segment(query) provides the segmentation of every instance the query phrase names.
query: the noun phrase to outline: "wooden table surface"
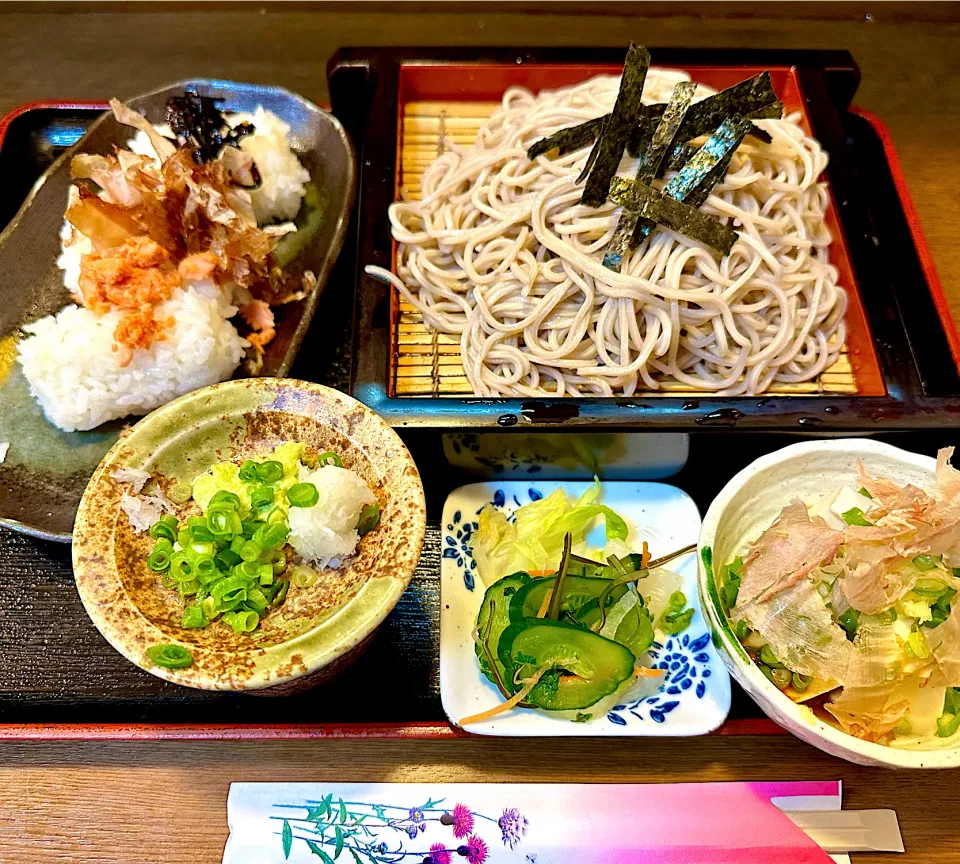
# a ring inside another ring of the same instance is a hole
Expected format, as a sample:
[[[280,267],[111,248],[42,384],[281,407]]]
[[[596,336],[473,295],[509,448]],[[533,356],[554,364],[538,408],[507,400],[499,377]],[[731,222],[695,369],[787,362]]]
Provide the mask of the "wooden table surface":
[[[751,46],[849,49],[860,64],[864,79],[855,102],[879,115],[891,130],[926,236],[956,320],[960,321],[960,20],[957,4],[660,4],[478,4],[411,4],[400,9],[383,4],[309,6],[298,4],[161,4],[0,4],[0,115],[20,103],[40,99],[92,99],[130,95],[194,74],[282,84],[318,102],[326,99],[325,62],[339,45],[555,45],[622,46],[630,39],[652,46]],[[636,782],[842,778],[849,808],[896,807],[908,852],[900,861],[960,863],[960,835],[952,819],[960,804],[955,773],[900,773],[856,767],[832,758],[788,736],[724,737],[688,740],[518,741],[463,739],[434,742],[344,741],[249,743],[7,743],[0,746],[0,861],[218,862],[226,835],[225,795],[232,780],[495,781],[603,781]],[[857,862],[895,860],[862,854]]]

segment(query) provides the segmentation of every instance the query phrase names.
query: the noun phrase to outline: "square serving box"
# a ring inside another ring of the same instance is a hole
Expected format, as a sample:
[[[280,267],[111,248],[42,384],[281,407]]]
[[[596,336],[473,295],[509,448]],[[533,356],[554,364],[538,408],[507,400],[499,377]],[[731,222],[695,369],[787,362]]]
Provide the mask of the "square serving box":
[[[391,289],[363,273],[364,264],[394,267],[396,251],[385,212],[402,188],[411,196],[419,195],[419,179],[446,134],[467,145],[510,85],[538,91],[572,84],[599,74],[620,74],[623,51],[600,49],[356,49],[338,51],[328,66],[332,106],[356,142],[361,164],[354,327],[365,338],[355,341],[351,392],[397,426],[452,429],[553,427],[562,429],[691,430],[720,426],[783,431],[874,430],[880,421],[887,428],[911,429],[934,426],[951,417],[960,387],[960,343],[914,215],[888,135],[879,120],[849,107],[859,81],[859,70],[847,52],[653,49],[653,65],[684,69],[696,80],[719,90],[766,69],[788,112],[800,111],[803,123],[829,153],[827,223],[834,237],[830,256],[850,294],[847,347],[836,364],[811,383],[776,387],[759,397],[719,397],[675,385],[625,398],[490,399],[473,397],[463,373],[457,339],[427,331],[420,315]]]

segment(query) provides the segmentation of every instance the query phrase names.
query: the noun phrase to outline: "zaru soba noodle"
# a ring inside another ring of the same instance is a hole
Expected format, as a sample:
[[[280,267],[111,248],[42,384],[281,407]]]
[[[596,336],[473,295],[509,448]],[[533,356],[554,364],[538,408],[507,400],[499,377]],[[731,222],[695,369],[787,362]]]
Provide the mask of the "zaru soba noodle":
[[[819,179],[829,160],[817,141],[803,132],[797,114],[781,119],[755,119],[753,129],[729,155],[729,168],[698,207],[701,214],[724,228],[734,241],[726,255],[662,223],[632,249],[625,248],[619,272],[604,264],[624,210],[609,196],[595,207],[580,202],[593,141],[571,148],[558,147],[530,158],[527,149],[545,137],[612,112],[622,82],[619,77],[599,76],[572,87],[537,94],[511,87],[469,148],[448,143],[422,176],[422,200],[393,203],[388,215],[398,247],[397,274],[371,266],[367,273],[390,281],[437,332],[460,335],[463,368],[475,393],[486,396],[576,395],[614,396],[658,389],[670,381],[722,395],[759,394],[774,385],[812,380],[835,362],[844,344],[846,295],[828,258],[831,236],[824,219],[828,193]],[[643,105],[682,100],[683,72],[650,68],[643,84]],[[639,177],[640,161],[625,151],[616,171],[619,178]],[[668,161],[649,185],[662,193],[678,172]],[[691,110],[714,91],[697,84]],[[707,131],[685,146],[693,153],[711,134]],[[657,132],[669,144],[669,128]]]

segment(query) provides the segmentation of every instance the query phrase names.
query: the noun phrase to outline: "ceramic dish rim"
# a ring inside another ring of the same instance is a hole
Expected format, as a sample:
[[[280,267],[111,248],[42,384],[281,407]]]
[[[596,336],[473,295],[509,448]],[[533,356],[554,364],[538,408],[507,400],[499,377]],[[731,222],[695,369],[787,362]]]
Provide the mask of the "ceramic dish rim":
[[[238,692],[270,688],[318,671],[334,662],[375,632],[390,613],[412,580],[421,554],[426,525],[426,511],[422,481],[413,459],[399,435],[373,411],[348,395],[317,383],[278,378],[230,380],[183,395],[145,416],[135,425],[160,423],[187,401],[208,398],[212,391],[242,387],[311,390],[326,399],[331,393],[375,419],[385,439],[398,451],[395,457],[415,469],[410,481],[419,491],[414,532],[420,541],[407,566],[398,569],[391,576],[391,586],[357,628],[348,630],[337,639],[325,641],[310,654],[303,649],[306,644],[322,635],[324,628],[336,631],[337,619],[364,593],[369,581],[331,617],[291,639],[260,649],[271,661],[267,669],[259,668],[238,687],[222,680],[182,678],[179,670],[145,665],[140,661],[140,646],[135,650],[101,616],[96,575],[80,557],[83,546],[73,543],[72,560],[75,584],[83,606],[93,624],[110,645],[130,662],[156,677],[196,689]],[[102,476],[119,458],[123,449],[129,447],[129,435],[117,440],[95,471],[78,507],[76,525],[85,524],[88,518],[88,495]],[[301,654],[304,667],[279,676],[272,673],[277,666],[290,664],[293,654]],[[137,628],[144,626],[145,619],[136,603],[124,592],[137,614]],[[111,578],[117,569],[111,566]]]

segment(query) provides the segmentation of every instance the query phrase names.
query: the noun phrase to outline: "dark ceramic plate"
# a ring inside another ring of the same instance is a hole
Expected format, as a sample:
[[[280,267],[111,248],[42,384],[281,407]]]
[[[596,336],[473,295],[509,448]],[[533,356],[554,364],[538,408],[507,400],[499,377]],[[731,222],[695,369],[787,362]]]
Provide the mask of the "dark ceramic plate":
[[[94,122],[86,134],[45,172],[0,237],[0,440],[11,444],[7,458],[0,468],[0,524],[46,539],[69,541],[79,499],[93,471],[117,437],[125,421],[112,422],[90,432],[64,432],[48,422],[32,397],[15,357],[21,326],[61,309],[70,300],[55,262],[60,252],[59,234],[70,182],[70,160],[76,152],[106,153],[132,137],[132,129],[118,123],[109,112]],[[292,145],[312,178],[298,221],[298,232],[285,238],[277,257],[296,260],[317,275],[318,283],[312,294],[300,302],[276,309],[276,337],[267,348],[261,375],[282,377],[288,372],[315,311],[316,303],[343,243],[355,192],[356,164],[351,142],[336,118],[286,89],[218,80],[191,79],[133,99],[128,103],[155,123],[162,122],[166,99],[188,87],[221,100],[225,111],[252,111],[260,104],[290,124]]]

